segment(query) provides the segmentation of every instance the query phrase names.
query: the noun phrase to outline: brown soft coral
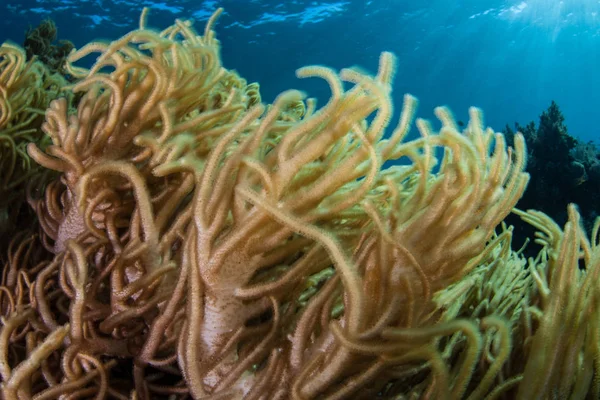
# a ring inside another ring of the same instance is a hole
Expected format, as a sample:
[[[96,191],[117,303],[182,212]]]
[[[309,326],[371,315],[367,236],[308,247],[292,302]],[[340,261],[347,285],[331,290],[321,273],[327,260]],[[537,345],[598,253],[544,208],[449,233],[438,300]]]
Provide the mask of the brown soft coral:
[[[112,43],[92,43],[70,56],[69,70],[81,79],[72,90],[84,93],[76,112],[70,114],[66,100],[55,100],[48,109],[43,129],[53,141],[44,151],[32,143],[27,149],[35,161],[62,174],[35,204],[43,229],[42,240],[55,259],[32,269],[11,267],[26,285],[19,307],[4,306],[6,334],[0,337],[5,397],[16,397],[19,390],[50,397],[63,394],[155,398],[169,395],[198,398],[345,398],[383,395],[481,397],[491,392],[493,383],[501,380],[502,352],[491,365],[484,363],[482,336],[504,339],[512,321],[504,315],[489,315],[481,321],[454,318],[436,302],[436,294],[466,277],[489,258],[499,243],[493,231],[515,204],[526,186],[523,137],[515,135],[515,149],[506,147],[503,136],[483,127],[481,113],[472,108],[469,126],[461,133],[446,108],[435,110],[443,126],[437,133],[423,120],[416,121],[421,137],[406,142],[417,101],[407,94],[398,126],[384,139],[392,113],[391,84],[396,60],[384,52],[375,77],[349,68],[338,73],[322,66],[302,68],[297,76],[324,78],[333,92],[330,101],[319,110],[298,91],[285,92],[269,107],[260,103],[257,89],[221,66],[211,18],[202,37],[181,21],[159,33],[146,29],[144,13],[139,29]],[[89,71],[71,64],[91,52],[101,53]],[[410,158],[412,165],[383,168],[384,162]],[[15,284],[5,290],[8,305],[14,303]],[[8,348],[25,349],[8,359]],[[133,376],[133,384],[122,377],[125,370]],[[473,380],[475,369],[484,379]]]

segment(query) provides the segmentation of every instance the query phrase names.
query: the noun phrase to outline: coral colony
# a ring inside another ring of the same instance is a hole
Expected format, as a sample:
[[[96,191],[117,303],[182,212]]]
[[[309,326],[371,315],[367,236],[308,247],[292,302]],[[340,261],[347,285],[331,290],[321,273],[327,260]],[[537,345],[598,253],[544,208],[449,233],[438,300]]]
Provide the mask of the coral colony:
[[[350,68],[338,72],[318,65],[299,69],[298,77],[326,80],[332,96],[321,108],[299,91],[285,91],[271,105],[262,104],[259,88],[222,66],[213,27],[220,10],[210,19],[202,36],[183,20],[160,32],[146,27],[147,11],[143,12],[138,29],[111,43],[94,42],[72,52],[53,70],[18,46],[6,43],[0,47],[0,224],[3,269],[0,284],[0,389],[3,399],[418,399],[488,399],[600,398],[599,223],[586,235],[575,206],[568,207],[568,222],[562,228],[541,212],[514,209],[527,184],[525,140],[515,132],[508,146],[503,135],[483,126],[480,110],[470,109],[470,122],[460,128],[446,108],[435,109],[442,128],[413,118],[417,99],[405,95],[399,122],[392,124],[391,83],[396,64],[392,53],[382,53],[375,76]],[[511,246],[512,228],[502,222],[512,210],[536,229],[540,252],[529,258]],[[89,70],[77,65],[80,58],[98,56]],[[405,138],[413,125],[421,135],[412,141]],[[411,163],[382,167],[402,158]]]

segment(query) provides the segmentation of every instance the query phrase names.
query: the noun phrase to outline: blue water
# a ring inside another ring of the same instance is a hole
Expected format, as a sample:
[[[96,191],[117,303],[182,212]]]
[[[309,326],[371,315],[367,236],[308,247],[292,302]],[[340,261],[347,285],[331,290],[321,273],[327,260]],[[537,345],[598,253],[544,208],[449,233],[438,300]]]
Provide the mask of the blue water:
[[[226,67],[237,71],[249,81],[260,81],[263,99],[270,101],[283,89],[300,88],[323,101],[327,98],[327,87],[316,81],[298,81],[293,73],[298,67],[309,64],[323,64],[336,68],[356,65],[374,71],[380,51],[393,51],[398,57],[398,69],[395,81],[395,94],[398,109],[403,94],[408,91],[420,99],[420,116],[431,118],[433,106],[450,105],[458,119],[466,120],[467,107],[474,105],[484,109],[488,124],[499,130],[507,123],[537,121],[539,114],[555,99],[563,111],[570,134],[585,140],[600,140],[596,126],[600,101],[600,2],[588,0],[553,0],[503,1],[481,0],[457,1],[444,0],[430,1],[383,0],[363,1],[290,1],[280,2],[260,0],[192,1],[95,1],[2,0],[0,7],[3,23],[0,29],[0,42],[8,39],[22,44],[25,29],[49,17],[55,20],[60,38],[72,40],[77,47],[95,39],[114,39],[136,27],[141,7],[152,7],[149,24],[161,29],[171,24],[175,18],[195,19],[198,31],[216,7],[224,7],[225,11],[217,26],[217,34],[223,45],[223,60]]]

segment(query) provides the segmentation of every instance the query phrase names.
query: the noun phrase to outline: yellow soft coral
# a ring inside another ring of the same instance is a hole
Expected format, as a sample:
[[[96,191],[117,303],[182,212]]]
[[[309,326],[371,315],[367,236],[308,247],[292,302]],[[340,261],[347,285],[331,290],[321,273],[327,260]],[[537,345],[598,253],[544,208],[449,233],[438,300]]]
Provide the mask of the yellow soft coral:
[[[507,148],[502,135],[484,128],[480,111],[471,108],[469,126],[461,133],[447,109],[435,110],[443,126],[437,133],[424,120],[416,120],[421,137],[407,142],[417,102],[407,94],[398,126],[385,136],[392,116],[391,85],[395,69],[395,57],[383,52],[375,77],[350,68],[338,72],[321,66],[299,69],[298,77],[325,79],[332,91],[330,101],[319,110],[297,90],[283,93],[268,107],[260,103],[257,88],[221,67],[218,44],[211,29],[217,12],[201,37],[183,20],[161,32],[147,30],[144,13],[139,29],[111,43],[93,43],[69,56],[69,70],[81,79],[72,89],[83,94],[76,113],[70,115],[66,101],[55,100],[47,110],[44,130],[53,141],[45,151],[32,144],[27,148],[35,161],[62,174],[35,205],[45,234],[43,239],[55,260],[22,273],[32,284],[20,307],[3,307],[9,332],[0,338],[5,396],[15,396],[19,388],[45,396],[82,393],[128,395],[131,390],[140,398],[190,394],[194,398],[345,398],[401,395],[480,398],[491,392],[510,350],[510,323],[504,315],[486,315],[484,319],[452,318],[436,302],[436,293],[473,275],[476,267],[488,260],[498,242],[493,231],[519,199],[527,182],[523,137],[515,135],[515,149]],[[484,363],[484,337],[501,344],[493,362]],[[92,69],[81,69],[71,64],[94,51],[100,54]],[[132,367],[133,383],[120,381],[118,369]],[[385,162],[408,158],[412,165],[383,168]],[[30,371],[46,368],[28,381],[14,371]],[[28,348],[8,361],[8,348]],[[28,334],[12,335],[18,328]]]
[[[22,214],[26,196],[26,185],[31,189],[41,189],[44,172],[39,166],[30,160],[25,147],[32,141],[45,148],[47,140],[39,129],[44,117],[44,112],[51,100],[57,98],[61,87],[65,85],[64,78],[51,74],[45,66],[34,59],[27,61],[24,50],[17,46],[8,42],[0,45],[0,236],[6,234],[18,224],[23,228],[32,224]],[[1,249],[7,248],[0,244]]]

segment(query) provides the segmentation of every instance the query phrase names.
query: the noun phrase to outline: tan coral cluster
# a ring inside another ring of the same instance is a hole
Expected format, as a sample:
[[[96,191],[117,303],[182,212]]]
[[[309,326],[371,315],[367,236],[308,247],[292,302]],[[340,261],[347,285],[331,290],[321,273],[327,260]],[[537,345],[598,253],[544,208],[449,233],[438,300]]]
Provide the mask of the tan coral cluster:
[[[510,229],[496,235],[495,229],[515,205],[527,184],[522,136],[515,136],[515,149],[506,147],[503,136],[483,127],[480,111],[472,108],[469,126],[461,133],[446,108],[435,110],[442,126],[437,132],[426,121],[416,120],[421,137],[407,142],[417,100],[406,95],[399,124],[385,137],[393,111],[390,97],[395,58],[384,52],[375,77],[349,68],[338,73],[322,66],[299,69],[298,76],[324,78],[333,92],[328,103],[319,109],[299,91],[284,92],[270,107],[261,104],[257,86],[222,68],[211,19],[201,37],[183,20],[160,32],[147,29],[144,12],[138,29],[111,43],[91,43],[69,57],[69,69],[79,80],[70,90],[83,95],[74,113],[63,98],[51,102],[42,130],[53,140],[45,149],[29,144],[30,157],[60,176],[47,186],[44,197],[32,201],[41,225],[40,238],[14,239],[0,285],[0,373],[4,398],[216,399],[471,398],[550,395],[545,381],[522,388],[519,384],[536,370],[548,371],[549,378],[570,371],[580,391],[597,382],[597,369],[578,378],[582,366],[595,366],[597,322],[571,338],[580,346],[551,359],[539,353],[537,335],[549,335],[554,342],[563,336],[550,319],[568,305],[561,321],[572,321],[580,305],[597,318],[592,306],[597,291],[589,277],[575,270],[580,250],[594,277],[598,245],[587,242],[578,228],[575,211],[564,235],[556,226],[543,238],[544,252],[525,269],[523,257],[510,250]],[[583,289],[575,305],[558,281],[570,273]],[[72,64],[90,53],[100,53],[89,71]],[[534,213],[530,216],[542,231],[550,224]],[[383,168],[385,161],[410,160],[408,165]],[[52,256],[45,258],[37,246],[38,239]],[[571,393],[572,386],[561,382],[560,393]],[[538,332],[545,325],[557,333]]]

